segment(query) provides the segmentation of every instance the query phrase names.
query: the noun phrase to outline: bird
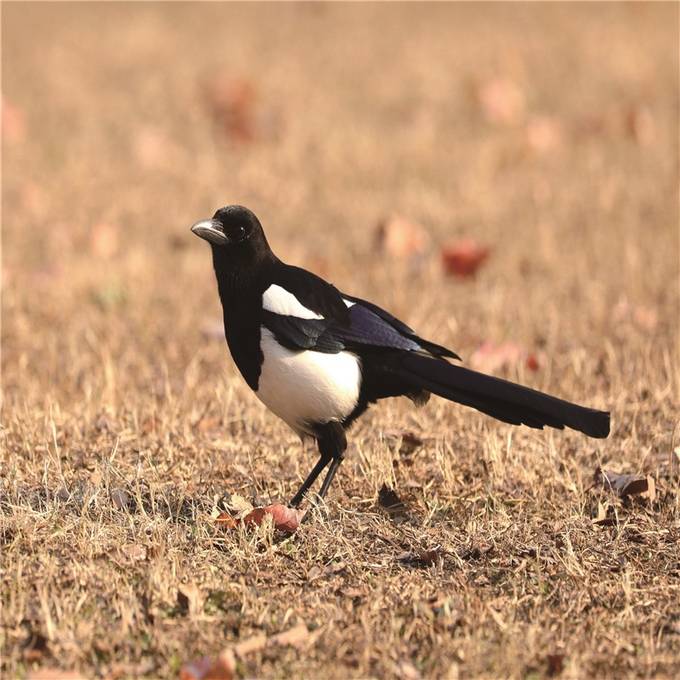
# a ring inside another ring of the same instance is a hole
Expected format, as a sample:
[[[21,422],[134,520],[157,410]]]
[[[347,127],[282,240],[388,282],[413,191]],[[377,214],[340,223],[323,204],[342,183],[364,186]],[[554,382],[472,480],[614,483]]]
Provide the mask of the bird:
[[[459,356],[449,349],[419,336],[412,328],[372,302],[345,293],[312,272],[279,260],[270,247],[261,223],[251,210],[236,204],[217,209],[212,218],[195,222],[190,231],[209,243],[223,316],[226,342],[238,370],[260,401],[303,439],[314,438],[320,457],[288,505],[297,509],[323,471],[327,470],[317,496],[324,498],[344,458],[347,447],[347,430],[375,401],[404,395],[417,405],[423,405],[432,394],[471,408],[506,423],[540,429],[546,426],[559,429],[570,428],[595,438],[606,438],[610,431],[610,412],[580,406],[522,385],[463,367]]]

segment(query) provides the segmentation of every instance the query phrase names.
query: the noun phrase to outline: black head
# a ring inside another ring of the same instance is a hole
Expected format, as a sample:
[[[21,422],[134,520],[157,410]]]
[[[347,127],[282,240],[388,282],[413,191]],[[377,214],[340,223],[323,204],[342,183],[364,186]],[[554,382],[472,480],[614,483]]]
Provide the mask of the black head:
[[[261,225],[254,213],[245,207],[237,205],[230,205],[217,210],[212,219],[199,221],[191,227],[191,231],[211,244],[216,264],[221,263],[231,267],[250,266],[260,260],[269,259],[272,255]]]

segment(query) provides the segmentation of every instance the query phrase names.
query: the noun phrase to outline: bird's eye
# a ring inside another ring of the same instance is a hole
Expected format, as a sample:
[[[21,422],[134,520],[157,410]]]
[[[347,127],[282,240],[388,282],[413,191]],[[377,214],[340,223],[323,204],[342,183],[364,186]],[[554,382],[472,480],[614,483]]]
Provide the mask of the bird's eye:
[[[238,225],[232,225],[227,229],[227,233],[229,238],[232,242],[238,242],[244,240],[246,236],[246,230],[244,226]]]

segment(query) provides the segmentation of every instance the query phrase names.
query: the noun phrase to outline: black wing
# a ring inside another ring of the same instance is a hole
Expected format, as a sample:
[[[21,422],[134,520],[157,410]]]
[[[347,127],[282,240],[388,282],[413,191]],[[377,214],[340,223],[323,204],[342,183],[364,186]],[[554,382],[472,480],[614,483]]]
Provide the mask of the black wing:
[[[322,316],[322,319],[308,319],[279,314],[266,310],[262,310],[262,324],[272,332],[279,343],[292,350],[312,350],[327,353],[337,353],[345,349],[356,351],[372,348],[385,348],[425,353],[439,357],[459,358],[456,354],[443,347],[419,338],[411,328],[374,304],[339,292],[335,287],[307,271],[296,267],[285,267],[275,282],[293,294],[304,306]]]
[[[386,311],[376,305],[365,300],[347,295],[343,293],[342,297],[346,300],[354,302],[362,307],[367,309],[405,337],[415,342],[423,349],[435,356],[452,358],[460,360],[461,358],[454,352],[445,347],[439,345],[426,340],[418,336],[413,329]]]

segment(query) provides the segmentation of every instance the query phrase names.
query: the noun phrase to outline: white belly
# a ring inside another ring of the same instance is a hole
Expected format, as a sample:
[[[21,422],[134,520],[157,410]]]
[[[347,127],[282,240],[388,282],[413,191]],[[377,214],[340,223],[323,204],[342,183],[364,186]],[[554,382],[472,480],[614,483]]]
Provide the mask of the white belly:
[[[311,433],[311,424],[344,419],[353,411],[358,401],[361,378],[360,362],[356,355],[345,351],[333,354],[310,351],[291,351],[278,344],[270,330],[261,327],[261,342],[264,358],[256,394],[263,403],[297,432]]]

